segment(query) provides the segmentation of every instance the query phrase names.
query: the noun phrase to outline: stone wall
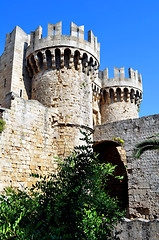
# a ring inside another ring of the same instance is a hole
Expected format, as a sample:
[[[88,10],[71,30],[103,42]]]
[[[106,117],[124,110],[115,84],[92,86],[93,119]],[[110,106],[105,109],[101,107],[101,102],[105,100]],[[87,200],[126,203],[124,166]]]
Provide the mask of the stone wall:
[[[154,219],[159,217],[159,204],[159,184],[158,186],[159,178],[158,172],[159,156],[159,152],[154,150],[155,151],[147,151],[142,155],[140,159],[134,159],[132,155],[135,144],[140,142],[144,140],[148,137],[154,134],[158,133],[159,125],[159,115],[152,115],[154,116],[143,117],[139,119],[132,119],[115,122],[95,127],[94,140],[96,142],[108,141],[113,141],[113,138],[121,138],[124,142],[124,148],[126,152],[127,163],[128,181],[129,208],[129,213],[131,218],[141,217],[147,219]]]
[[[3,119],[6,121],[5,129],[0,136],[0,170],[1,174],[0,183],[0,192],[6,187],[11,186],[16,187],[20,187],[21,184],[30,187],[35,180],[34,178],[30,177],[30,173],[35,173],[46,174],[50,172],[55,171],[57,164],[55,157],[59,156],[62,157],[69,154],[72,151],[73,147],[79,144],[80,133],[79,129],[84,127],[76,124],[66,124],[61,120],[61,116],[56,110],[56,109],[44,107],[42,104],[35,100],[30,100],[26,101],[21,98],[14,95],[14,100],[11,100],[11,109],[1,109]]]
[[[58,111],[58,113],[61,117],[61,122],[65,123],[69,123],[83,125],[87,126],[92,127],[92,100],[91,81],[90,77],[84,73],[80,71],[75,70],[75,68],[70,69],[64,68],[60,70],[50,70],[38,73],[34,78],[33,76],[32,85],[32,99],[36,99],[44,105],[48,107],[52,107]]]
[[[158,240],[159,238],[159,220],[155,220],[151,221],[142,219],[138,219],[134,220],[125,219],[125,221],[121,224],[118,225],[117,228],[120,231],[122,228],[122,231],[120,235],[120,240]]]
[[[128,210],[130,218],[157,219],[159,211],[158,164],[159,153],[157,151],[145,152],[139,160],[134,159],[132,155],[135,144],[158,132],[159,126],[159,115],[150,116],[138,119],[121,120],[138,117],[138,108],[142,99],[142,81],[141,74],[129,68],[129,78],[125,78],[125,68],[114,68],[114,78],[109,78],[107,69],[99,73],[99,78],[97,77],[99,65],[100,46],[92,31],[88,31],[88,41],[84,40],[84,26],[78,26],[71,22],[71,36],[62,36],[62,22],[55,24],[48,24],[48,36],[42,39],[42,29],[40,25],[30,36],[17,26],[13,31],[6,36],[5,50],[0,59],[0,106],[0,115],[6,122],[5,130],[0,135],[0,192],[6,187],[11,186],[16,187],[31,186],[35,179],[30,176],[31,173],[47,174],[56,170],[57,164],[55,157],[64,157],[72,151],[74,146],[81,144],[80,138],[81,134],[79,129],[91,128],[93,124],[103,124],[95,127],[94,140],[98,143],[108,141],[111,145],[115,138],[120,138],[124,140],[124,147],[117,146],[119,158],[123,164],[127,166],[128,183],[128,187],[129,206]],[[122,239],[156,239],[157,221],[139,220],[130,221],[126,220],[123,226]],[[113,154],[114,145],[111,152],[111,159],[115,158]],[[105,157],[108,152],[103,150]],[[105,145],[109,149],[109,145]]]
[[[102,102],[101,105],[101,120],[102,124],[112,122],[118,121],[119,119],[122,120],[134,118],[138,118],[139,114],[138,113],[138,106],[133,103],[129,102],[124,102],[125,101],[121,102],[115,102],[110,104],[106,104]]]

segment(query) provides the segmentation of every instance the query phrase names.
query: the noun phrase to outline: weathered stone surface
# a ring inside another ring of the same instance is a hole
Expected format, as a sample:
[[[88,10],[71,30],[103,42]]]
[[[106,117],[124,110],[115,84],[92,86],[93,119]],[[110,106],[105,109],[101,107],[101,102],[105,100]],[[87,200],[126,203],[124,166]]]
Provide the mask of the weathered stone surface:
[[[69,124],[62,121],[61,116],[54,108],[47,108],[35,100],[30,100],[26,101],[19,97],[15,97],[15,99],[11,101],[11,109],[6,109],[3,112],[3,118],[6,122],[5,129],[0,136],[0,168],[1,174],[0,183],[0,191],[2,191],[4,187],[10,186],[19,187],[19,183],[25,186],[30,186],[36,180],[29,175],[32,173],[38,173],[46,175],[50,172],[55,171],[57,163],[55,157],[62,157],[69,154],[74,149],[72,148],[80,143],[80,133],[79,129],[84,127],[78,124]]]
[[[113,141],[113,138],[121,138],[124,142],[124,148],[126,152],[128,179],[129,206],[129,213],[131,217],[142,217],[146,219],[153,219],[159,217],[159,177],[158,173],[159,159],[159,151],[147,151],[142,155],[140,159],[133,159],[133,150],[136,144],[155,134],[158,132],[159,126],[159,115],[152,115],[154,116],[143,117],[139,119],[132,119],[115,122],[97,126],[95,127],[94,140],[96,142],[108,141]]]
[[[99,71],[100,45],[92,31],[88,31],[88,41],[84,40],[84,27],[71,23],[71,36],[62,36],[62,23],[48,24],[48,36],[42,39],[42,27],[40,26],[30,35],[26,34],[20,27],[16,27],[13,31],[6,36],[5,50],[0,59],[0,117],[4,119],[6,123],[5,129],[0,136],[0,193],[6,187],[11,186],[16,187],[31,186],[35,179],[30,176],[31,173],[47,174],[56,171],[57,163],[56,157],[63,157],[69,154],[75,146],[81,143],[81,136],[80,129],[89,129],[95,126],[94,139],[97,145],[104,142],[109,143],[106,149],[113,148],[108,152],[112,163],[117,155],[119,165],[124,168],[126,182],[123,188],[126,198],[127,215],[131,218],[143,218],[146,220],[126,220],[121,227],[123,231],[121,235],[122,240],[131,239],[158,239],[157,231],[158,220],[152,220],[158,217],[159,209],[158,205],[159,193],[158,184],[159,180],[158,171],[158,151],[145,152],[139,160],[134,159],[132,155],[135,144],[158,132],[159,124],[159,115],[149,116],[137,120],[139,107],[142,97],[142,75],[130,68],[129,73],[129,78],[125,77],[125,68],[114,68],[114,78],[109,78],[107,68],[103,71]],[[124,146],[117,145],[116,139],[124,139]],[[102,156],[107,156],[104,148]]]
[[[152,221],[146,220],[139,218],[140,219],[133,220],[125,219],[125,221],[117,226],[117,229],[120,230],[122,229],[122,231],[120,235],[120,240],[158,240],[159,238],[159,220],[154,220]]]

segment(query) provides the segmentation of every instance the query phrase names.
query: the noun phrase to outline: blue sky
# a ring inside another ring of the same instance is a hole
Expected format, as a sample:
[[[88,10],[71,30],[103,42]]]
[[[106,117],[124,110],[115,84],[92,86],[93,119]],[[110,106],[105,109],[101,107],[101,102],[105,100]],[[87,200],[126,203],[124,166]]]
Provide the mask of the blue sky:
[[[101,44],[101,59],[100,71],[108,67],[110,77],[113,77],[113,67],[115,66],[119,68],[124,66],[127,73],[129,66],[141,73],[143,78],[143,91],[144,89],[143,101],[140,108],[140,117],[159,113],[159,77],[158,73],[159,65],[159,0],[130,0],[103,0],[93,1],[95,0],[66,1],[62,0],[58,1],[51,0],[43,1],[30,0],[26,1],[8,0],[10,1],[1,1],[0,14],[0,56],[3,52],[5,43],[5,35],[13,30],[16,25],[20,26],[26,33],[30,34],[30,31],[34,31],[40,24],[43,28],[43,36],[46,36],[47,28],[47,23],[56,23],[62,20],[63,28],[63,34],[68,35],[70,32],[70,24],[72,20],[77,26],[85,25],[85,39],[87,39],[87,31],[91,29]]]

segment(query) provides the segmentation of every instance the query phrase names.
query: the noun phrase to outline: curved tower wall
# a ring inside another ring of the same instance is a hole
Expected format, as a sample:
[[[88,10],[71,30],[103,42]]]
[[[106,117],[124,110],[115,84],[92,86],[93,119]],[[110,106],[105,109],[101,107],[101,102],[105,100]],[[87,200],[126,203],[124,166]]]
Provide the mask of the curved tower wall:
[[[138,72],[130,68],[129,71],[129,78],[125,78],[125,72],[124,68],[114,68],[114,78],[109,78],[108,75],[108,69],[105,69],[101,74],[100,72],[100,76],[102,79],[102,86],[101,109],[101,122],[102,124],[133,118],[138,118],[139,116],[139,108],[142,98],[142,83],[141,74],[136,73]]]
[[[97,70],[99,66],[99,45],[96,38],[91,31],[88,34],[88,42],[84,40],[84,27],[78,27],[72,23],[71,26],[71,36],[65,36],[61,35],[61,22],[55,25],[49,24],[48,27],[48,36],[45,38],[41,38],[42,30],[40,26],[35,32],[31,34],[31,43],[27,50],[26,56],[27,64],[27,68],[32,79],[32,88],[31,99],[37,100],[45,106],[50,108],[54,108],[59,116],[59,120],[54,127],[58,132],[60,138],[66,138],[71,136],[72,142],[72,147],[78,144],[79,134],[79,127],[88,128],[86,127],[93,128],[92,111],[92,83],[97,77]],[[61,149],[58,154],[62,154]]]

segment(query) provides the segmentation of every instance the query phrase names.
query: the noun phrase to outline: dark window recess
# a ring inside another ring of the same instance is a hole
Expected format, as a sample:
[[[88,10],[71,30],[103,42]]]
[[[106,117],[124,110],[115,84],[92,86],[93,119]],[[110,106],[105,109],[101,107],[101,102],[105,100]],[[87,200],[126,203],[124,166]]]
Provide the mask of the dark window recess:
[[[65,49],[64,54],[64,64],[66,68],[69,68],[70,57],[71,53],[70,49]]]
[[[61,65],[61,53],[59,49],[56,49],[55,52],[55,56],[56,68],[59,69],[60,69]]]
[[[46,50],[46,57],[47,63],[47,67],[49,70],[52,66],[52,58],[50,50]]]
[[[4,88],[6,88],[6,79],[4,79]]]
[[[20,89],[20,97],[22,97],[22,89]]]

